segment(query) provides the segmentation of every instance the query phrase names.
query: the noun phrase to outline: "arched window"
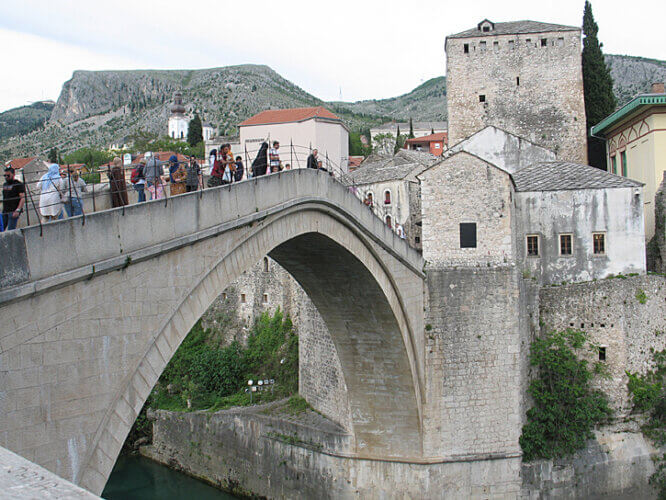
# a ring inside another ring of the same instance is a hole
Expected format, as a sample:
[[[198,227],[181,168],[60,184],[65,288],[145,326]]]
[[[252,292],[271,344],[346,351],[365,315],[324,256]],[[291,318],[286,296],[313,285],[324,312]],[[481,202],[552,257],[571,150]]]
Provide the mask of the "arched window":
[[[269,270],[269,262],[267,257],[264,257],[263,263],[264,271],[264,272],[268,272]]]
[[[384,204],[386,205],[390,205],[391,203],[391,194],[390,190],[386,190],[384,193]]]
[[[385,221],[386,219],[386,223],[390,229],[391,227],[392,229],[392,219],[390,215],[387,215]]]

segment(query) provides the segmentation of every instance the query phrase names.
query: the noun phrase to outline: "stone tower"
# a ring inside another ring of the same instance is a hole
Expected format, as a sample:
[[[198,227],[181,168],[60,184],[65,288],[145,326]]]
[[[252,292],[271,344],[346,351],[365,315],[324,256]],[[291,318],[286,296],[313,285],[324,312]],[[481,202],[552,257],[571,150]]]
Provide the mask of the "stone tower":
[[[496,23],[485,19],[475,28],[447,37],[445,47],[447,58],[447,97],[449,128],[449,144],[453,145],[490,124],[554,151],[560,159],[587,164],[586,130],[581,57],[581,28],[530,21]]]

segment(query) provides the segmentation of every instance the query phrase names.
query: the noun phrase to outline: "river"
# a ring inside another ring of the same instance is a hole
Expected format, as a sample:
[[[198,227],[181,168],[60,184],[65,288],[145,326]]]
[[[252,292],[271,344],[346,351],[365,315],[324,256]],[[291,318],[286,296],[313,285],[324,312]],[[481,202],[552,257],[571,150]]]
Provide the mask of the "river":
[[[164,466],[144,457],[123,455],[119,457],[102,494],[102,498],[109,500],[172,500],[193,498],[199,500],[234,500],[240,498],[226,493],[203,482]]]

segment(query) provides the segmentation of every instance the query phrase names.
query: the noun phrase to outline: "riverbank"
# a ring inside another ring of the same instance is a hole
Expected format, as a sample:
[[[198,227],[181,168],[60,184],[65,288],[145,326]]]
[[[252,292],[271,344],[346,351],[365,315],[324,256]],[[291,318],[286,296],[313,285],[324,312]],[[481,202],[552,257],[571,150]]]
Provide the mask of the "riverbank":
[[[154,429],[153,445],[141,447],[142,455],[237,495],[273,498],[390,498],[434,496],[477,498],[608,498],[623,499],[656,497],[647,482],[654,469],[652,458],[657,452],[639,432],[597,432],[586,448],[566,459],[521,464],[521,458],[415,463],[360,459],[353,456],[352,436],[341,427],[310,409],[290,410],[286,400],[266,404],[214,412],[201,411],[188,413],[159,410],[149,413]]]

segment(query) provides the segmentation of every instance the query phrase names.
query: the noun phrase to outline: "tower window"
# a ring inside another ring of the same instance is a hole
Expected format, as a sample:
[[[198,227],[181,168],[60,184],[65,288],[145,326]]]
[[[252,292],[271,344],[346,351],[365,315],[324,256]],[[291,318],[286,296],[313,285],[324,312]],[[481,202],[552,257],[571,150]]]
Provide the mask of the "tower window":
[[[460,223],[459,227],[460,235],[460,248],[476,248],[477,244],[476,223]]]
[[[520,84],[520,78],[518,75],[516,78],[516,85],[519,86]]]
[[[493,41],[493,48],[495,52],[499,51],[499,42],[495,41],[494,43]]]
[[[531,38],[527,38],[526,40],[526,44],[528,45],[531,44]]]
[[[262,302],[265,304],[267,304],[269,302],[269,298],[268,294],[264,293],[262,298]]]
[[[481,41],[479,44],[481,52],[486,50],[486,45],[487,45],[485,41]]]
[[[489,32],[490,30],[490,26],[486,25],[484,27],[483,25],[482,31],[485,32]]]
[[[559,37],[557,40],[557,46],[560,47],[564,46],[564,39],[563,37]]]
[[[527,255],[530,256],[539,256],[539,235],[529,235],[526,237]]]
[[[600,346],[599,349],[598,353],[598,357],[599,361],[606,361],[606,349],[608,349],[604,346]]]
[[[480,95],[479,96],[479,102],[483,103],[486,102],[486,96],[482,94]]]
[[[245,304],[246,302],[246,294],[242,293],[241,292],[240,300],[242,304]]]
[[[606,255],[605,246],[605,233],[593,233],[593,251],[594,255]]]
[[[541,46],[542,47],[546,47],[547,45],[547,38],[543,38],[540,40]]]
[[[514,49],[515,48],[515,44],[514,40],[510,40],[509,42],[508,40],[508,44],[510,49]]]
[[[464,53],[467,54],[469,53],[469,44],[465,43],[467,44],[464,44],[463,49],[464,49]]]
[[[269,271],[269,262],[267,257],[264,257],[263,262],[264,273]]]
[[[560,255],[564,256],[568,256],[572,255],[573,247],[573,241],[572,234],[560,234]]]

